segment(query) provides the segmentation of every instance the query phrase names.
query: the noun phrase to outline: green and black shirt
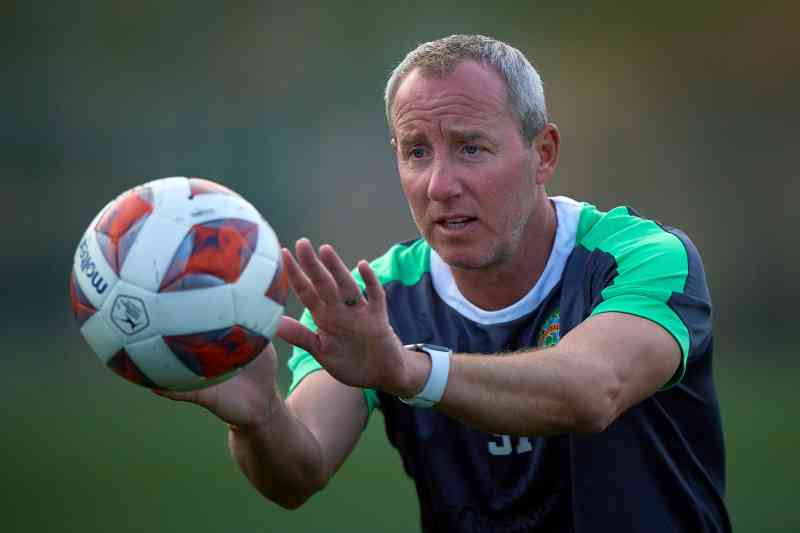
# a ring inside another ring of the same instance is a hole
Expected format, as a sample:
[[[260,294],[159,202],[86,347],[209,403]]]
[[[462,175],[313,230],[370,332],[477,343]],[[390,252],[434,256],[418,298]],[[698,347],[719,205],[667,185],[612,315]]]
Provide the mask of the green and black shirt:
[[[626,206],[602,213],[592,205],[554,196],[558,224],[554,245],[545,269],[535,287],[519,301],[504,309],[489,312],[472,305],[459,291],[448,267],[423,239],[395,245],[386,254],[371,263],[386,292],[391,325],[403,343],[426,342],[451,347],[455,352],[489,354],[553,345],[583,320],[598,313],[621,312],[644,317],[660,325],[674,337],[682,351],[682,362],[670,381],[657,393],[624,413],[603,432],[592,435],[559,435],[546,438],[487,434],[473,429],[434,410],[411,407],[380,391],[364,390],[368,410],[379,408],[384,414],[388,439],[401,455],[405,470],[415,481],[421,507],[422,529],[427,532],[509,532],[550,531],[579,533],[599,531],[636,532],[725,532],[731,529],[723,501],[724,457],[721,424],[711,370],[712,342],[710,298],[699,253],[683,232],[640,217]],[[297,347],[289,363],[293,376],[292,388],[321,365]],[[301,321],[315,327],[307,311]]]

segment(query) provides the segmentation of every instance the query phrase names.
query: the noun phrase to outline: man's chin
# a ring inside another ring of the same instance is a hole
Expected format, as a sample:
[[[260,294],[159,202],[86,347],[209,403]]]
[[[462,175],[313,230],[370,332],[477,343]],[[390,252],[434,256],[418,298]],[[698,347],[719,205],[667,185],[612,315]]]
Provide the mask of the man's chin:
[[[471,271],[476,271],[485,269],[491,266],[493,262],[486,257],[475,254],[470,254],[463,251],[448,250],[446,247],[434,247],[440,258],[449,266],[456,269]]]

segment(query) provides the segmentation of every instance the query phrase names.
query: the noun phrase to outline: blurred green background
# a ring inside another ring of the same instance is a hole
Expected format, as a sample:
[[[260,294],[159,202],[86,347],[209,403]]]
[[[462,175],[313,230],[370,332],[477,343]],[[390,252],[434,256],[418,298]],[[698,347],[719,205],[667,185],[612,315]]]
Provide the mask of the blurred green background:
[[[302,236],[336,245],[349,264],[381,254],[390,243],[416,235],[396,177],[384,122],[381,93],[390,69],[417,43],[453,33],[485,33],[515,44],[531,58],[545,80],[551,114],[563,134],[562,164],[548,192],[593,202],[604,210],[623,203],[690,233],[703,255],[714,300],[717,345],[715,371],[727,438],[728,503],[737,532],[800,531],[796,489],[800,476],[797,382],[799,368],[796,303],[800,297],[797,214],[800,74],[800,4],[793,2],[678,1],[659,3],[635,2],[281,3],[261,2],[48,2],[32,0],[0,7],[2,74],[2,220],[0,273],[5,305],[0,307],[0,400],[2,407],[0,529],[11,532],[172,531],[418,531],[418,513],[414,490],[384,438],[382,416],[374,414],[360,446],[336,478],[303,509],[289,513],[260,498],[227,455],[224,425],[198,408],[168,402],[117,378],[101,366],[80,337],[69,310],[67,280],[73,250],[90,219],[111,197],[147,179],[172,175],[208,176],[229,185],[256,204],[286,244]],[[278,344],[283,361],[288,347]]]

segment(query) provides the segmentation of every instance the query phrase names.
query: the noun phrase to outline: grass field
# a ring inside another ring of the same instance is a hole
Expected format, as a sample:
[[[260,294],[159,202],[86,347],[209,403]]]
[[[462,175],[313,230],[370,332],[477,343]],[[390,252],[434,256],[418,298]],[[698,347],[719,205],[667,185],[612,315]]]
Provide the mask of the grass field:
[[[252,490],[227,454],[224,425],[194,406],[171,403],[121,381],[99,365],[85,347],[79,344],[65,353],[20,353],[3,365],[5,382],[0,392],[3,405],[3,493],[0,504],[6,532],[188,532],[255,531],[349,532],[368,531],[399,532],[418,531],[418,512],[412,483],[403,476],[398,456],[385,442],[381,415],[374,415],[355,453],[324,492],[298,511],[287,512],[265,501]],[[771,363],[757,366],[744,363],[741,354],[726,353],[717,357],[716,375],[722,405],[728,449],[728,500],[736,531],[765,533],[800,531],[800,515],[794,491],[800,478],[800,464],[794,455],[800,443],[794,387],[797,371]],[[761,354],[764,362],[790,360],[785,354]],[[47,370],[32,362],[47,360]]]

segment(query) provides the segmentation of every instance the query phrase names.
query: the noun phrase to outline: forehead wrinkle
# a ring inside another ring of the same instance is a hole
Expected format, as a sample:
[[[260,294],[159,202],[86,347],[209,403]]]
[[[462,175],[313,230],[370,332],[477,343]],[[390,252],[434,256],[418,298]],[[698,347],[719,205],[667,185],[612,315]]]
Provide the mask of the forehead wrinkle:
[[[396,107],[396,114],[402,112],[405,107],[415,104],[420,107],[424,108],[432,109],[439,105],[442,100],[446,101],[453,100],[455,104],[472,105],[479,107],[488,107],[495,106],[503,109],[506,105],[506,98],[504,93],[502,96],[491,94],[482,94],[480,98],[474,96],[469,92],[450,93],[443,91],[439,91],[439,94],[431,95],[418,94],[427,92],[429,91],[419,90],[415,90],[410,96],[405,98],[406,102]],[[429,102],[430,106],[424,106],[425,102]]]
[[[398,131],[404,128],[407,124],[414,123],[432,124],[438,122],[441,130],[442,122],[451,119],[461,119],[483,121],[488,121],[497,116],[499,110],[492,104],[497,102],[490,102],[465,96],[453,99],[450,94],[446,97],[433,99],[412,99],[399,106],[395,114],[395,126]],[[506,111],[500,104],[500,112]],[[414,127],[412,133],[419,129]]]
[[[447,94],[430,97],[422,97],[418,96],[405,99],[406,101],[395,107],[395,118],[412,111],[430,112],[442,107],[462,107],[483,110],[487,113],[495,113],[499,110],[506,110],[505,99],[492,96],[491,98],[476,98],[466,93],[461,93],[457,94]]]

